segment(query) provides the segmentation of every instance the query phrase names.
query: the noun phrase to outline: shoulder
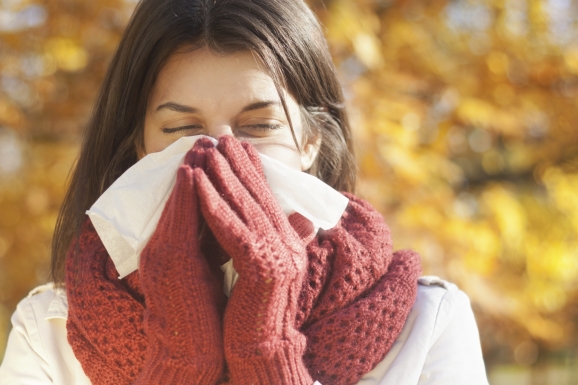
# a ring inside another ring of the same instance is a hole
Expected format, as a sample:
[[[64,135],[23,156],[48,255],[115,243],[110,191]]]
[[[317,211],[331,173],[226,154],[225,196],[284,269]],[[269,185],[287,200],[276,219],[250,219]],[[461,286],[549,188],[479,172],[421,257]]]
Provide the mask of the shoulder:
[[[441,334],[444,333],[452,319],[456,317],[461,317],[464,313],[468,314],[472,312],[469,297],[454,284],[435,276],[426,276],[418,278],[418,292],[416,300],[412,310],[415,316],[419,315],[420,324],[431,326],[431,330],[430,343],[434,343]]]
[[[448,326],[449,322],[455,317],[463,313],[471,313],[471,304],[468,296],[454,284],[435,276],[423,276],[418,279],[418,291],[415,302],[406,322],[406,327],[411,334],[420,333],[424,338],[427,333],[428,346],[433,344],[436,340],[445,330]]]
[[[428,313],[425,323],[433,326],[428,344],[428,349],[421,372],[419,384],[459,384],[466,383],[474,385],[488,385],[478,329],[468,296],[454,285],[445,282],[436,277],[423,277],[420,281],[420,292],[431,298],[430,287],[442,287],[447,291],[436,294],[437,312]]]
[[[24,299],[20,301],[14,314],[14,316],[23,315],[33,315],[35,319],[39,320],[44,319],[61,318],[66,319],[68,314],[68,305],[64,288],[57,287],[52,283],[48,283],[32,289]],[[33,314],[27,314],[31,312]]]
[[[53,319],[61,319],[66,320],[68,314],[68,308],[65,291],[61,288],[55,287],[51,282],[37,287],[31,290],[27,296],[19,302],[16,309],[13,314],[11,319],[13,327],[13,331],[23,336],[28,342],[33,349],[42,355],[44,350],[43,345],[42,333],[45,328],[46,322]]]
[[[451,317],[454,312],[471,308],[469,297],[454,284],[435,276],[423,276],[418,279],[417,286],[418,286],[416,299],[406,323],[411,321],[410,316],[417,317],[423,322],[428,322],[436,324],[436,327],[444,326],[439,323],[446,318]]]
[[[22,383],[23,379],[36,384],[67,383],[64,378],[70,372],[67,365],[58,363],[59,358],[66,356],[67,351],[66,330],[67,304],[64,290],[51,284],[46,284],[35,288],[19,303],[11,318],[12,326],[9,336],[4,358],[0,367],[0,385]]]
[[[451,319],[457,313],[471,310],[470,298],[454,284],[435,276],[426,276],[418,279],[418,294],[414,305],[412,311],[421,313],[422,318],[427,317],[424,321],[433,323],[438,331],[447,326],[447,321]]]
[[[383,361],[364,377],[360,383],[365,385],[383,383],[430,384],[428,379],[441,378],[453,378],[448,384],[461,383],[452,381],[457,374],[448,368],[442,370],[442,375],[439,369],[451,364],[456,364],[461,359],[461,364],[479,374],[482,382],[472,381],[476,384],[486,384],[478,332],[468,296],[454,284],[434,276],[426,276],[418,279],[418,291],[416,300],[407,318],[403,329]],[[464,349],[469,351],[462,355]]]
[[[67,320],[68,308],[65,291],[63,288],[55,287],[51,282],[32,289],[26,297],[20,301],[11,319],[13,327],[13,331],[23,336],[38,354],[43,355],[45,350],[44,337],[45,331],[49,328],[48,321],[58,319]]]
[[[47,284],[35,288],[19,303],[12,317],[12,329],[9,334],[4,359],[0,365],[0,385],[7,385],[20,384],[24,382],[38,384],[66,384],[87,385],[91,384],[84,373],[81,366],[68,343],[66,326],[68,313],[68,308],[65,290],[52,284]]]

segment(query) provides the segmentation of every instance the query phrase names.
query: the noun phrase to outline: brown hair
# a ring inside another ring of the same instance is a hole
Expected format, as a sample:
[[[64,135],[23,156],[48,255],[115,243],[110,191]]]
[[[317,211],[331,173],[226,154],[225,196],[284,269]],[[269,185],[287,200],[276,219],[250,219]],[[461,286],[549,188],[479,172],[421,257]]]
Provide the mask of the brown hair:
[[[85,212],[117,178],[137,161],[137,152],[143,148],[143,128],[148,97],[163,65],[172,54],[183,47],[205,47],[224,54],[247,50],[252,52],[267,66],[279,91],[282,87],[290,90],[301,108],[306,135],[321,136],[321,146],[318,156],[309,172],[338,190],[353,192],[356,174],[350,130],[344,106],[342,93],[323,33],[315,16],[302,0],[142,0],[137,6],[113,58],[99,93],[85,134],[77,164],[57,220],[52,247],[51,279],[58,284],[64,282],[64,267],[67,250],[85,217]],[[279,92],[283,105],[288,116],[285,100]]]

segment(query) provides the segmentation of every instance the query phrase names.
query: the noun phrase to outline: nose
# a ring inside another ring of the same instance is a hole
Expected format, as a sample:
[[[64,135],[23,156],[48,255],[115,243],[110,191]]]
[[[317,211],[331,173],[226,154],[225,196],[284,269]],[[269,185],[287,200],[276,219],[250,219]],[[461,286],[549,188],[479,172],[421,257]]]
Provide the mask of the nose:
[[[231,126],[226,124],[218,124],[208,127],[207,132],[208,130],[207,135],[212,137],[216,139],[224,135],[233,135],[233,132]]]

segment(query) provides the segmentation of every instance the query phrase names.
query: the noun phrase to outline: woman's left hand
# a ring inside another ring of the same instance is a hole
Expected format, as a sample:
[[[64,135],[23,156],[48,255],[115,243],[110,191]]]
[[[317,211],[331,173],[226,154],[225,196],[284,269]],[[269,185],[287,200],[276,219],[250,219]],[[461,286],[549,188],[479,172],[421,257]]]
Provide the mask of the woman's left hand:
[[[223,295],[222,289],[212,275],[205,257],[201,251],[199,237],[199,201],[193,180],[193,167],[204,163],[203,159],[205,142],[198,142],[188,154],[184,164],[179,167],[174,188],[164,208],[156,229],[141,255],[139,273],[146,304],[146,309],[143,322],[148,339],[148,347],[143,369],[134,384],[203,384],[212,385],[221,378],[224,365],[223,340],[219,306]]]
[[[231,257],[239,276],[226,309],[224,317],[224,340],[225,354],[233,383],[246,384],[312,384],[311,379],[302,359],[306,344],[305,337],[294,327],[298,299],[306,267],[305,245],[291,225],[301,228],[308,226],[307,220],[298,214],[291,216],[291,223],[279,206],[265,179],[258,154],[254,148],[247,143],[241,143],[231,136],[222,136],[217,147],[206,151],[206,166],[194,168],[194,178],[203,216],[220,244]]]

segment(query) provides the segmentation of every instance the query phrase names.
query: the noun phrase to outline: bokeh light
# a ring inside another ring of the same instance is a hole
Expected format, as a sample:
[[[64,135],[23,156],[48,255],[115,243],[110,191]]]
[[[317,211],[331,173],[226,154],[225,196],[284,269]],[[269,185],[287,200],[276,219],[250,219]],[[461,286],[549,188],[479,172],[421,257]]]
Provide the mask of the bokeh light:
[[[383,213],[393,233],[396,248],[411,248],[421,253],[426,274],[436,274],[458,284],[470,296],[479,326],[491,385],[577,384],[578,380],[578,56],[578,0],[308,0],[323,23],[348,104],[356,142],[360,173],[358,192]],[[19,300],[36,285],[46,282],[53,226],[66,189],[66,179],[77,155],[79,141],[108,64],[137,0],[107,0],[92,2],[80,0],[0,0],[0,361],[9,329],[9,318]]]

